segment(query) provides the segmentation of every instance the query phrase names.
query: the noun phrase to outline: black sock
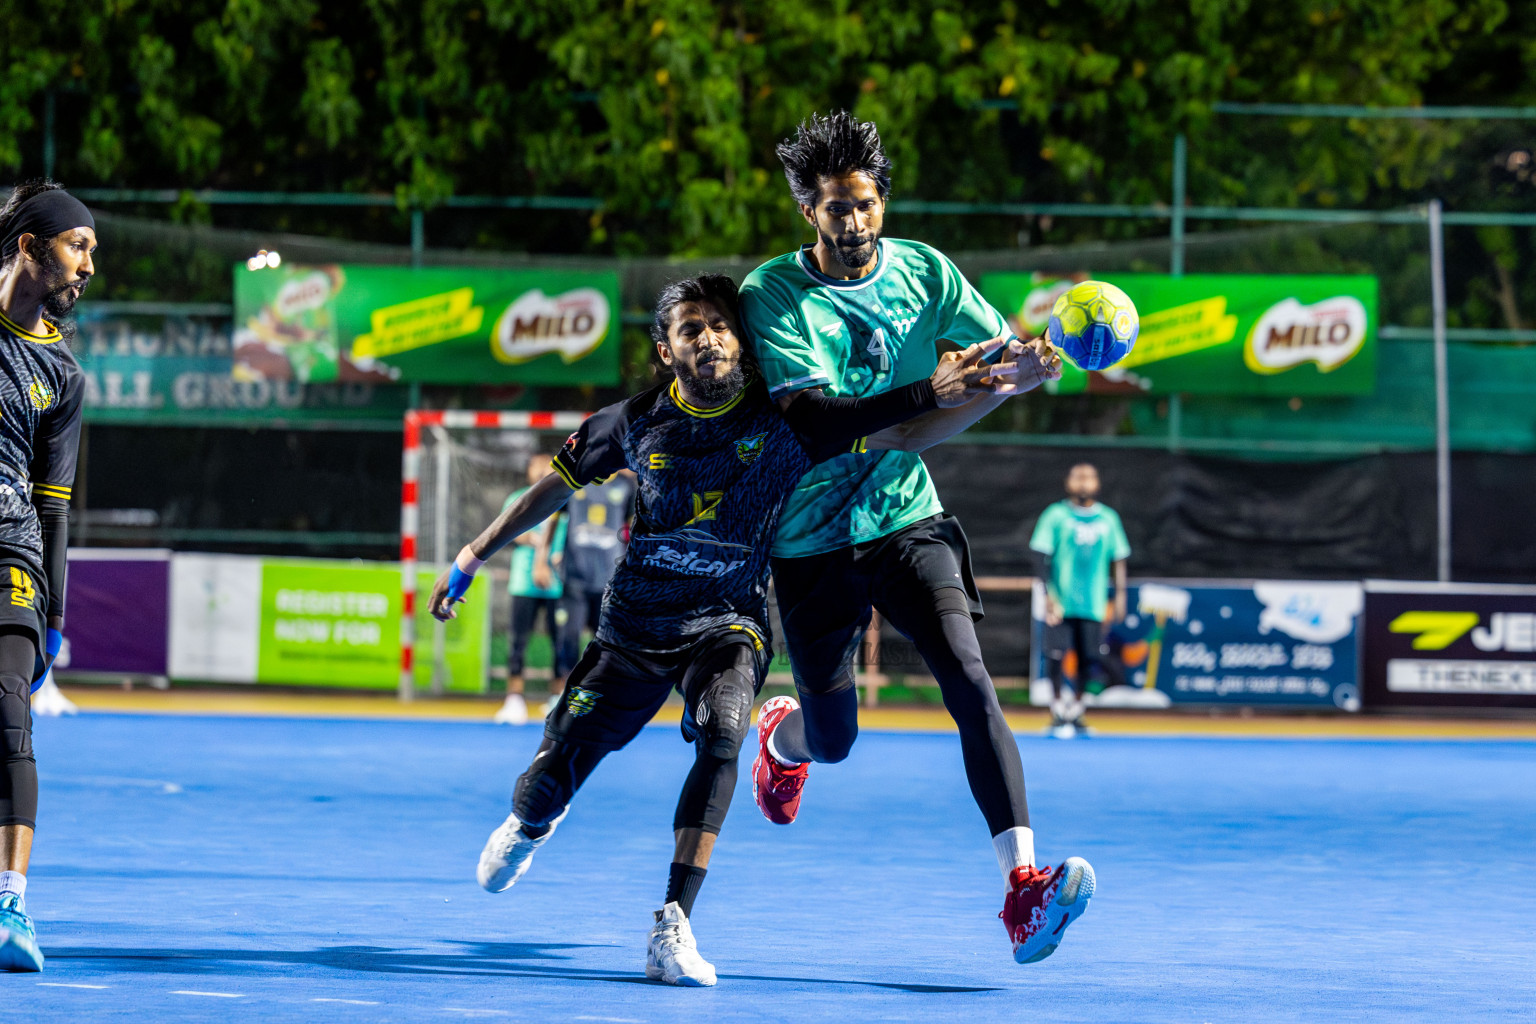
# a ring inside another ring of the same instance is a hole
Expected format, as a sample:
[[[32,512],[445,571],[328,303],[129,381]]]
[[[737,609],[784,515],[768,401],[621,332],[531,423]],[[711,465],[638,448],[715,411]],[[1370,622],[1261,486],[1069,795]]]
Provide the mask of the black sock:
[[[677,902],[685,915],[691,918],[694,903],[708,870],[699,867],[674,862],[670,866],[669,879],[664,903]]]
[[[553,826],[549,824],[537,826],[524,823],[519,826],[519,830],[526,836],[531,839],[537,839],[541,838],[549,833]]]

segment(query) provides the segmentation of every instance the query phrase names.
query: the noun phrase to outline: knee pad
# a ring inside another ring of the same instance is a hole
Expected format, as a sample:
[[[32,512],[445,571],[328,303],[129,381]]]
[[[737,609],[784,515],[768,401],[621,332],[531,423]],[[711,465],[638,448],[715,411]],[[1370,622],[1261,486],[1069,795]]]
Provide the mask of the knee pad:
[[[32,760],[30,703],[27,689],[23,687],[18,694],[10,687],[14,680],[6,679],[4,692],[0,692],[0,746],[0,754],[5,761]]]
[[[699,696],[695,713],[695,741],[701,750],[721,760],[731,760],[737,757],[750,727],[752,701],[755,689],[752,679],[739,669],[732,669],[715,678]]]
[[[548,748],[547,754],[542,753],[518,779],[514,790],[513,809],[519,820],[526,824],[538,827],[548,825],[563,813],[574,793],[575,787],[567,743]]]

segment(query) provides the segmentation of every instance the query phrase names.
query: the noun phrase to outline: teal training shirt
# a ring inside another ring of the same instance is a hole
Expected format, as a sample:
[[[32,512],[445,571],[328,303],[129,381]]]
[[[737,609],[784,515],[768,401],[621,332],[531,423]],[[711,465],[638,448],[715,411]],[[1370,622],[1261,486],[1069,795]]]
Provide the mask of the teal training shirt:
[[[1086,509],[1069,500],[1061,500],[1047,507],[1038,521],[1031,538],[1030,548],[1051,558],[1049,588],[1061,605],[1063,617],[1104,620],[1109,587],[1109,568],[1112,563],[1129,557],[1130,547],[1119,516],[1114,510],[1097,501]]]
[[[746,277],[741,289],[742,326],[772,396],[817,386],[830,396],[864,397],[908,384],[933,374],[941,339],[963,346],[1010,333],[1005,318],[988,304],[945,255],[920,242],[887,238],[878,243],[878,264],[873,273],[851,282],[830,278],[819,272],[809,245],[763,264]],[[915,453],[885,451],[844,455],[808,470],[784,511],[773,550],[774,557],[804,557],[880,538],[943,510],[921,458]]]

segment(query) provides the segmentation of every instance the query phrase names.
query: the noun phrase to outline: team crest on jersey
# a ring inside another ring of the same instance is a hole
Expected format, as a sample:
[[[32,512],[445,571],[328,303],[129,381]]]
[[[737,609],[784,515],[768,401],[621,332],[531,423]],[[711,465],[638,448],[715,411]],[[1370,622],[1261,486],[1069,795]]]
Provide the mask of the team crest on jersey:
[[[580,687],[572,687],[569,692],[567,700],[567,707],[569,714],[573,717],[581,717],[591,712],[600,695],[596,692]]]
[[[759,458],[765,447],[766,431],[735,441],[735,452],[744,464],[751,465]]]
[[[35,409],[42,411],[48,409],[54,402],[56,398],[56,393],[53,387],[41,378],[35,376],[28,390],[29,398]]]

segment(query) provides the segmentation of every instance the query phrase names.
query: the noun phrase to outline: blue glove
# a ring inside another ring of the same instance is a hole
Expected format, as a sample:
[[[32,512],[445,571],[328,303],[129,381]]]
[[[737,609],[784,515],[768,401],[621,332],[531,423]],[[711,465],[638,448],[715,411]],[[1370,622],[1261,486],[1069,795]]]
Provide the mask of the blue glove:
[[[463,572],[456,563],[450,565],[447,593],[444,603],[445,609],[463,600],[474,578],[474,574]]]
[[[62,648],[63,637],[61,631],[49,627],[46,631],[43,664],[43,671],[31,685],[31,692],[35,693],[40,688],[47,678],[53,663]]]

